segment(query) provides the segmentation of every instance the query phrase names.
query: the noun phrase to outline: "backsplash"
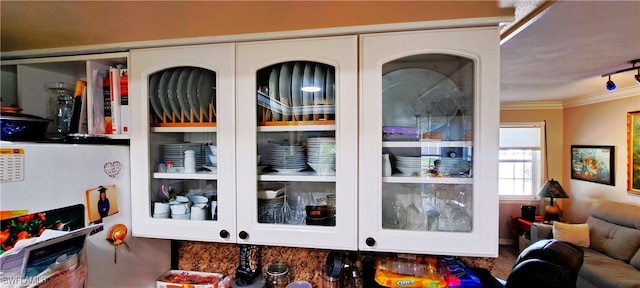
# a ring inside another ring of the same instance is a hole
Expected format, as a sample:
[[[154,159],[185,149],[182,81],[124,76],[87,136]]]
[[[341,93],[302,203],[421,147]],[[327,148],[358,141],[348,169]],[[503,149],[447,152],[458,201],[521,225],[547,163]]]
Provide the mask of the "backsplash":
[[[216,272],[233,276],[238,265],[239,259],[239,246],[234,244],[201,242],[183,241],[178,246],[178,269],[205,272]],[[269,264],[276,262],[282,262],[288,265],[291,270],[292,280],[304,280],[312,283],[314,287],[321,287],[321,279],[327,255],[333,250],[273,246],[261,246],[261,257],[263,272]],[[492,270],[495,263],[495,258],[473,257],[459,257],[471,267],[480,267]],[[389,254],[383,253],[359,252],[360,257],[374,257]]]

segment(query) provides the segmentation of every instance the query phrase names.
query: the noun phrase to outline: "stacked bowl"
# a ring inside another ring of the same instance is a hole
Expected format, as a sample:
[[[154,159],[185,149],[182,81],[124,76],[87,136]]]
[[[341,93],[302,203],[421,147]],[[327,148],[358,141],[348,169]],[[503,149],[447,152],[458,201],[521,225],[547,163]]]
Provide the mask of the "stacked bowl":
[[[307,139],[307,164],[320,175],[335,175],[336,171],[336,142],[334,137],[316,137]]]
[[[300,145],[278,144],[273,143],[270,147],[270,153],[268,161],[272,168],[280,173],[296,173],[306,168],[306,159],[304,151],[304,147]]]
[[[397,161],[396,162],[396,168],[405,176],[422,176],[421,169],[421,157],[396,156]]]

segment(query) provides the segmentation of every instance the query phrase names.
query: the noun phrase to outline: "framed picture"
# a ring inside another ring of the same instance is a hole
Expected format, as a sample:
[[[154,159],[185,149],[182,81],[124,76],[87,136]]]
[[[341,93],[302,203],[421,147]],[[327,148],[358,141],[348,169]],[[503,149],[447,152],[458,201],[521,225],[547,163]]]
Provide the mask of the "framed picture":
[[[571,145],[571,178],[576,179],[604,184],[608,185],[615,186],[614,160],[615,154],[615,146],[600,146],[578,145]]]
[[[628,160],[627,190],[629,193],[640,194],[640,111],[627,112],[627,126]]]

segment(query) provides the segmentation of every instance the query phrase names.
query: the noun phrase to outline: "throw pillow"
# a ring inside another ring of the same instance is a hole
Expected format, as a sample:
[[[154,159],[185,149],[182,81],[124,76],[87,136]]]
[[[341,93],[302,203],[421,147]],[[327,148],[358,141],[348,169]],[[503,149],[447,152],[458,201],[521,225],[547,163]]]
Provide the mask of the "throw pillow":
[[[582,247],[590,247],[589,226],[587,223],[581,224],[570,224],[554,221],[552,231],[555,239],[568,242]]]

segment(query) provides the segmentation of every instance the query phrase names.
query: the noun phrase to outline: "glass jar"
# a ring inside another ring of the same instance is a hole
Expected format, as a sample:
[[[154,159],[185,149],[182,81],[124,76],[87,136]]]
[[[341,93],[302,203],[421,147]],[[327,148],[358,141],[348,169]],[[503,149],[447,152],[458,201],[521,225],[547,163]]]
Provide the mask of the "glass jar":
[[[290,271],[287,265],[281,262],[277,262],[268,266],[266,274],[266,288],[284,288],[290,283],[291,279]]]
[[[56,123],[57,131],[62,134],[68,133],[70,125],[73,112],[73,97],[69,94],[62,94],[57,96],[57,102]]]
[[[56,94],[56,101],[55,118],[56,128],[58,133],[64,134],[68,133],[73,112],[73,107],[74,103],[73,96],[73,92],[74,86],[68,83],[62,82],[49,82],[46,86],[50,91]]]

